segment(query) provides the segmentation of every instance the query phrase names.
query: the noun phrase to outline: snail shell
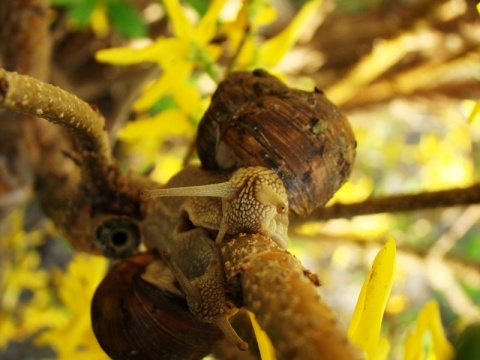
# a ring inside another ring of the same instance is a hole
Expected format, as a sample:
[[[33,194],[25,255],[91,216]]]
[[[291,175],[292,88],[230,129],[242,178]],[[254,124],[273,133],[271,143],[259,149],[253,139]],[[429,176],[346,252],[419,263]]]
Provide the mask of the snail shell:
[[[114,265],[97,289],[92,302],[91,313],[93,329],[99,343],[105,352],[114,359],[200,359],[209,354],[214,343],[223,337],[217,326],[195,319],[190,313],[184,297],[180,295],[173,284],[174,277],[153,252],[148,252],[133,256]],[[158,287],[143,278],[148,265],[155,263],[155,282],[161,281],[164,275],[162,287]]]
[[[308,92],[289,88],[276,78],[261,70],[250,72],[235,72],[230,74],[218,87],[212,98],[211,105],[200,122],[196,140],[197,151],[203,166],[208,169],[225,169],[252,166],[264,166],[276,172],[283,181],[287,191],[291,210],[300,215],[307,215],[316,208],[325,204],[348,178],[354,161],[356,144],[353,133],[347,119],[340,112],[318,89]]]

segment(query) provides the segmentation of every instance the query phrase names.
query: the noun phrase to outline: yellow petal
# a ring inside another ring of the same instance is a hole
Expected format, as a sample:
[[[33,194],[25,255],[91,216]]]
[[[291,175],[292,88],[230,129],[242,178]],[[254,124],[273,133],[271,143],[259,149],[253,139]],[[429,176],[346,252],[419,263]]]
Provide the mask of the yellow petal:
[[[240,10],[235,21],[226,25],[224,30],[231,43],[233,52],[238,51],[238,47],[242,46],[232,70],[240,69],[242,70],[254,68],[264,65],[259,60],[259,55],[260,47],[255,38],[259,27],[271,23],[277,16],[275,8],[269,2],[261,1],[245,1],[243,6]],[[244,31],[248,31],[247,35]]]
[[[393,239],[389,239],[384,247],[378,253],[374,261],[370,272],[363,286],[348,330],[348,334],[352,342],[364,350],[370,360],[379,357],[377,351],[379,343],[379,337],[382,319],[389,295],[392,287],[395,262],[396,247]]]
[[[323,0],[315,0],[309,2],[303,6],[296,16],[292,21],[281,33],[267,41],[260,47],[260,57],[262,64],[271,67],[275,66],[293,46],[310,21],[316,15],[315,12],[321,4]]]
[[[223,34],[228,38],[232,48],[232,52],[236,51],[245,33],[245,29],[247,29],[247,15],[243,8],[238,12],[236,19],[231,21],[221,24],[219,32]]]
[[[433,350],[436,360],[448,360],[453,358],[454,351],[452,346],[448,341],[445,335],[441,321],[439,308],[437,302],[432,300],[423,307],[418,317],[416,328],[408,332],[406,338],[404,345],[404,360],[416,360],[425,358],[424,353],[424,337],[428,330],[432,336]]]
[[[52,328],[65,327],[71,319],[69,317],[67,312],[62,309],[58,307],[54,307],[50,305],[50,306],[42,308],[37,308],[32,306],[28,306],[25,310],[23,315],[26,320],[24,324],[25,328],[28,332],[32,334],[37,331],[43,329],[47,327]]]
[[[183,82],[178,84],[173,90],[173,96],[175,101],[180,109],[186,114],[193,117],[197,116],[201,109],[201,97],[199,91],[198,86],[193,85],[188,83]]]
[[[255,316],[252,312],[248,311],[257,341],[260,353],[261,359],[264,360],[273,360],[276,358],[274,349],[268,336],[264,330],[262,330],[260,326],[256,320]]]
[[[105,4],[101,4],[96,6],[91,16],[90,20],[90,24],[93,32],[97,38],[102,38],[106,36],[109,32],[109,25],[106,10]]]
[[[387,359],[391,346],[390,343],[387,338],[381,338],[378,343],[377,346],[375,353],[369,360],[383,360]]]
[[[168,109],[152,117],[140,119],[136,121],[127,123],[120,131],[118,135],[119,139],[128,142],[132,142],[141,141],[142,143],[153,137],[156,143],[162,140],[165,136],[178,135],[189,133],[193,131],[193,127],[186,116],[184,112],[176,108]]]
[[[270,2],[257,2],[253,1],[253,6],[247,2],[251,28],[252,31],[256,32],[259,27],[272,23],[277,17],[277,11]],[[260,6],[260,8],[257,7]]]
[[[443,327],[441,321],[440,313],[438,305],[434,300],[426,304],[426,311],[430,329],[433,339],[434,350],[437,360],[447,360],[453,358],[453,348],[447,339],[445,335]]]
[[[225,4],[226,0],[214,0],[210,5],[208,10],[200,21],[198,25],[195,30],[195,36],[196,41],[202,44],[208,43],[214,36],[216,32],[217,27],[217,23],[219,16],[219,14]]]
[[[189,77],[193,69],[193,63],[182,61],[168,68],[164,69],[164,73],[145,90],[139,99],[135,103],[133,108],[137,111],[146,111],[152,106],[171,89],[179,83],[185,82]]]
[[[13,320],[13,318],[11,315],[4,312],[0,312],[0,332],[3,336],[0,336],[0,349],[6,348],[6,347],[10,341],[17,337],[17,327]]]
[[[185,57],[189,50],[187,44],[179,39],[173,38],[159,38],[153,43],[139,47],[134,46],[105,49],[96,52],[95,56],[97,61],[118,65],[127,65],[145,62],[157,62],[164,66],[173,62],[176,62]]]
[[[155,48],[148,46],[140,49],[128,47],[123,47],[107,49],[103,49],[96,52],[95,57],[97,61],[107,63],[119,65],[127,65],[134,64],[146,61],[152,61],[153,56],[152,55],[152,51]]]
[[[207,45],[203,47],[204,52],[204,56],[209,58],[210,61],[214,62],[219,58],[222,53],[222,47],[215,44],[207,44]]]
[[[468,119],[468,122],[471,123],[478,117],[480,117],[480,100],[478,101],[477,101],[473,108],[473,109]],[[480,3],[479,4],[480,6]]]
[[[166,11],[167,12],[175,34],[178,38],[185,39],[183,40],[191,39],[194,33],[194,29],[192,24],[186,15],[183,9],[180,4],[178,0],[162,0]]]
[[[258,67],[259,59],[259,44],[255,43],[253,39],[248,39],[243,45],[241,51],[235,64],[234,69],[250,69]]]

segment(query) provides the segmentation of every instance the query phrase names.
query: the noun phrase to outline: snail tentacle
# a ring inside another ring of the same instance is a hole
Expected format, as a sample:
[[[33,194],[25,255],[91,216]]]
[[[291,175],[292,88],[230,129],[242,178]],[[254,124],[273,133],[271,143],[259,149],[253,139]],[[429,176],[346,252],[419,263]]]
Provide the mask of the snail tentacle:
[[[146,190],[142,191],[141,196],[144,200],[148,199],[160,197],[188,196],[203,197],[221,197],[219,198],[229,197],[234,195],[234,188],[230,182],[229,182],[215,184],[194,186],[175,188],[164,188],[160,189]]]

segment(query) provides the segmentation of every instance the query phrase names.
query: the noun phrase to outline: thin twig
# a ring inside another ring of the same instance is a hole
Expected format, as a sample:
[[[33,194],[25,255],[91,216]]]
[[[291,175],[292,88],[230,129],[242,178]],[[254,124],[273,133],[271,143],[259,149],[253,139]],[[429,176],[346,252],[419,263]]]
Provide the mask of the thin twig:
[[[361,215],[368,215],[382,213],[407,212],[405,211],[423,210],[446,207],[460,206],[480,203],[480,184],[475,184],[469,187],[445,190],[408,195],[396,195],[380,198],[372,198],[361,202],[349,204],[336,203],[330,206],[324,208],[320,208],[311,213],[308,217],[304,218],[296,216],[292,216],[290,224],[293,226],[301,225],[307,221],[323,221],[336,218],[349,218]]]
[[[449,228],[435,243],[429,250],[428,257],[444,258],[450,250],[454,247],[458,240],[464,236],[480,219],[480,206],[470,206],[463,211],[455,220]]]
[[[476,321],[480,320],[480,311],[459,283],[453,268],[444,259],[447,253],[455,244],[458,239],[464,236],[467,231],[477,222],[480,215],[478,207],[471,207],[464,211],[461,215],[444,235],[432,246],[427,255],[425,264],[427,269],[426,273],[432,287],[438,291],[442,292],[450,306],[458,313],[463,314],[471,320]]]

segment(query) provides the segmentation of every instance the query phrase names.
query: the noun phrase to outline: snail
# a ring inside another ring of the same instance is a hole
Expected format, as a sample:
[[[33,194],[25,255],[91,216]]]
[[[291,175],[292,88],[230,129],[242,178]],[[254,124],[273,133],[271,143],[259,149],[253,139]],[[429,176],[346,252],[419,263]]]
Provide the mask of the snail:
[[[209,354],[213,345],[221,338],[222,334],[218,327],[195,318],[189,311],[185,298],[174,285],[174,278],[171,272],[154,251],[135,255],[114,265],[98,287],[93,298],[91,308],[92,325],[99,344],[112,359],[199,359]]]
[[[316,208],[325,204],[348,178],[354,161],[356,144],[353,133],[347,119],[341,113],[338,108],[329,101],[319,89],[309,92],[289,88],[276,78],[261,69],[251,72],[234,72],[220,83],[212,98],[211,103],[199,124],[196,140],[196,148],[203,167],[210,170],[227,169],[254,166],[263,166],[275,172],[282,180],[287,190],[290,210],[299,215],[307,215]]]
[[[149,190],[143,191],[141,195],[144,199],[163,197],[186,197],[182,204],[174,203],[173,209],[178,209],[185,214],[194,226],[218,231],[216,238],[216,245],[220,244],[226,234],[235,235],[241,233],[256,233],[269,236],[282,248],[287,248],[288,212],[288,201],[286,191],[280,178],[271,170],[261,167],[254,167],[242,168],[232,173],[228,181],[218,182],[218,179],[224,179],[226,175],[211,173],[193,166],[185,169],[176,176],[163,189]],[[189,183],[198,184],[206,181],[207,185],[190,185]],[[171,187],[180,184],[180,187]]]
[[[240,350],[247,350],[247,344],[236,334],[228,319],[239,310],[234,302],[227,298],[226,280],[218,247],[227,234],[233,236],[244,232],[264,234],[270,236],[286,249],[288,222],[288,200],[282,181],[271,170],[261,167],[242,168],[230,174],[226,172],[210,172],[192,165],[184,169],[170,180],[164,188],[160,189],[143,191],[141,196],[144,200],[161,197],[157,204],[158,216],[152,214],[144,223],[142,228],[145,239],[159,250],[174,276],[187,300],[188,306],[193,316],[202,321],[215,324]],[[203,185],[189,186],[195,184],[206,183]]]
[[[270,237],[283,249],[287,248],[288,211],[304,216],[327,202],[349,175],[355,154],[355,140],[347,119],[316,89],[312,92],[291,89],[266,72],[258,70],[252,73],[242,72],[231,73],[219,86],[199,126],[196,145],[202,166],[187,166],[160,189],[141,191],[141,196],[150,212],[138,224],[141,239],[149,247],[155,247],[162,257],[162,276],[153,270],[160,263],[146,254],[134,255],[113,268],[97,290],[92,305],[92,318],[96,335],[105,351],[114,358],[149,358],[153,352],[159,358],[201,358],[222,334],[240,349],[245,350],[247,346],[228,321],[242,305],[237,289],[231,293],[226,280],[218,246],[241,233],[258,233]],[[103,228],[97,231],[97,236],[104,249],[121,242],[113,229],[125,223],[117,221],[102,223]],[[187,340],[169,339],[178,335],[182,326],[192,330],[187,337],[195,344],[183,346]],[[151,331],[140,330],[137,320],[143,318]],[[179,318],[180,324],[170,328],[170,313]],[[139,275],[146,271],[149,279],[148,283]],[[183,321],[187,319],[196,325],[189,328]],[[123,254],[122,249],[113,247],[115,253]],[[166,275],[169,281],[160,280]]]
[[[228,320],[238,309],[231,298],[227,300],[225,278],[219,252],[205,230],[199,227],[176,235],[172,243],[162,251],[162,263],[158,260],[152,252],[137,254],[114,266],[96,290],[91,307],[92,323],[96,337],[106,353],[114,358],[152,358],[153,354],[160,358],[196,358],[209,351],[211,347],[223,334],[242,350],[246,350],[248,346],[237,334]],[[158,235],[158,226],[152,223],[145,226],[144,230],[147,237],[154,238]],[[182,348],[189,338],[193,348]],[[206,343],[197,349],[195,342]],[[174,286],[175,279],[179,285],[181,291]],[[181,332],[181,336],[177,336],[177,332]]]
[[[225,269],[216,245],[242,232],[260,233],[274,239],[280,247],[285,248],[289,209],[298,214],[307,214],[327,201],[348,176],[354,159],[355,141],[347,121],[319,90],[308,92],[291,89],[264,71],[258,70],[252,73],[240,72],[230,74],[219,86],[200,124],[196,144],[202,167],[193,171],[202,176],[188,176],[188,168],[168,183],[167,187],[184,187],[156,204],[139,202],[137,190],[149,181],[142,177],[124,176],[110,159],[108,139],[103,121],[93,114],[78,123],[75,115],[58,116],[50,112],[49,119],[77,130],[76,137],[80,144],[79,153],[83,154],[82,161],[72,161],[82,169],[72,181],[73,186],[50,202],[49,216],[57,220],[57,224],[80,249],[113,257],[127,257],[115,265],[98,288],[93,299],[91,312],[94,331],[102,347],[113,359],[198,358],[208,354],[211,345],[224,336],[242,350],[248,347],[230,324],[230,318],[242,305],[240,291],[226,282]],[[63,177],[59,176],[43,194],[46,199],[62,190]],[[36,115],[45,108],[32,106],[36,93],[23,111]],[[185,187],[209,184],[209,191],[197,189],[189,193]],[[136,255],[142,243],[157,250]],[[28,80],[26,88],[38,89],[37,84]],[[16,89],[6,82],[3,90]],[[77,100],[70,97],[68,103],[77,104]],[[66,112],[78,111],[70,105]],[[63,94],[51,98],[63,99]],[[160,260],[155,251],[164,256]],[[10,73],[11,81],[17,76]]]

